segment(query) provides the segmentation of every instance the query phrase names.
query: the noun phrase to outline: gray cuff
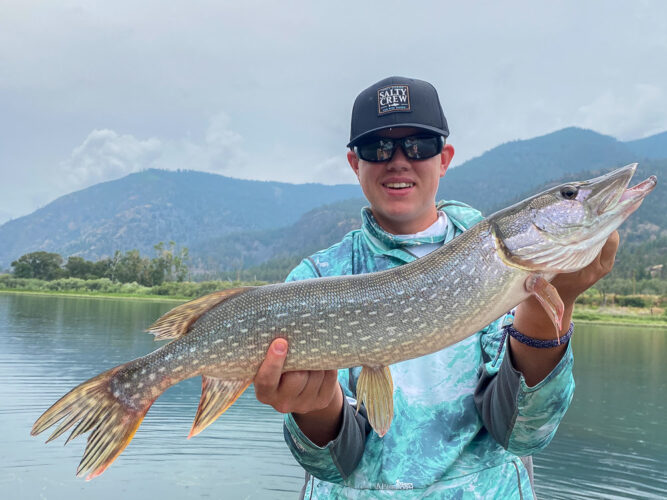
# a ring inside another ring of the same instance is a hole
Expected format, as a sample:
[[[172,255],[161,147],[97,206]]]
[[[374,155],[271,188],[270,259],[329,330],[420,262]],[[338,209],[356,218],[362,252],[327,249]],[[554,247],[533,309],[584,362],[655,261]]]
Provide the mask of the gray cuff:
[[[365,441],[368,435],[372,430],[367,418],[366,409],[362,406],[358,413],[354,407],[345,401],[343,411],[343,420],[339,434],[330,444],[330,449],[331,457],[344,480],[355,470],[363,455],[365,447]]]
[[[370,432],[371,428],[366,416],[366,411],[363,406],[358,412],[345,399],[343,409],[343,417],[340,431],[334,440],[321,447],[312,442],[300,429],[291,414],[286,415],[284,429],[285,439],[294,456],[304,469],[317,478],[335,482],[333,466],[342,479],[347,478],[357,466],[364,452],[366,438]]]
[[[520,389],[521,373],[512,366],[511,356],[507,345],[505,356],[497,373],[490,374],[481,366],[477,385],[474,395],[474,400],[479,413],[487,430],[502,447],[507,448],[518,412],[518,394]]]

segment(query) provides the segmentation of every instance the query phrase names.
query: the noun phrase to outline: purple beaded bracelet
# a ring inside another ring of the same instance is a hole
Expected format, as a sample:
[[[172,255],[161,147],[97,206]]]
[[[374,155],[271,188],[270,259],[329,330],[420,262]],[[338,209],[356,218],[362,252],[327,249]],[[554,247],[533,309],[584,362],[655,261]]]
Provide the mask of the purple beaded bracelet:
[[[574,323],[571,322],[568,331],[564,335],[557,339],[547,340],[538,339],[526,336],[514,328],[512,324],[503,327],[505,335],[508,334],[520,342],[526,345],[537,348],[553,348],[569,341],[573,333],[574,327]]]

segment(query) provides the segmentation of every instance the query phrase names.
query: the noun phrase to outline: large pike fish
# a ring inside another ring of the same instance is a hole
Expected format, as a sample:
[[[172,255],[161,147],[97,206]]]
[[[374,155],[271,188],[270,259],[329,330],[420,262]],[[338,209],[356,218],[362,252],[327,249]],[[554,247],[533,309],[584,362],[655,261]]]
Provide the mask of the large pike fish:
[[[33,436],[60,422],[49,441],[75,426],[67,441],[90,430],[86,448],[76,474],[90,479],[101,474],[126,447],[155,399],[167,388],[187,378],[202,375],[202,395],[190,435],[196,435],[223,413],[251,384],[272,340],[281,336],[290,343],[284,371],[334,369],[363,366],[357,387],[359,404],[365,404],[372,427],[382,436],[388,430],[393,414],[392,381],[388,365],[440,350],[473,334],[533,294],[539,299],[559,329],[563,311],[562,301],[549,281],[555,274],[582,269],[595,258],[609,236],[640,204],[657,183],[654,175],[631,189],[626,189],[636,167],[636,163],[591,180],[557,186],[496,213],[431,254],[406,265],[374,274],[327,278],[221,291],[175,307],[149,328],[157,340],[174,339],[152,353],[109,370],[79,385],[59,400],[33,424]]]

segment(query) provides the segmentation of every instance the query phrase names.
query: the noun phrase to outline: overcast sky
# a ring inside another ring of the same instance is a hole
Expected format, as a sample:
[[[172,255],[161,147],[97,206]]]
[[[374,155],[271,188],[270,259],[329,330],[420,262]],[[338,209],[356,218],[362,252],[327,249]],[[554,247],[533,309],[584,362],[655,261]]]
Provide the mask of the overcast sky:
[[[63,194],[150,167],[202,170],[235,177],[298,182],[349,183],[356,181],[344,158],[352,103],[358,91],[389,75],[402,75],[428,80],[438,88],[456,150],[454,166],[508,140],[530,138],[575,124],[625,140],[639,138],[667,130],[667,1],[460,2],[446,1],[289,2],[261,1],[158,1],[0,0],[0,222],[32,212]]]

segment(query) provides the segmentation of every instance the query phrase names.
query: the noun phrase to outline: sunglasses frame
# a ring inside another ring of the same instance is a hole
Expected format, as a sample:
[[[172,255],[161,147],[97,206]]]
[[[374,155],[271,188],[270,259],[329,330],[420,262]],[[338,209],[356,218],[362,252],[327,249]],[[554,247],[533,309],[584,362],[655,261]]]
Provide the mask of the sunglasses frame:
[[[393,145],[390,156],[386,159],[374,159],[364,158],[360,153],[360,145],[354,145],[354,151],[358,158],[373,163],[380,163],[390,161],[393,157],[398,147],[400,146],[405,156],[409,159],[418,161],[428,159],[440,154],[445,143],[445,139],[442,135],[430,134],[417,134],[406,137],[400,138],[389,138],[379,137],[367,142],[362,142],[362,145],[366,146],[383,141],[391,141]],[[420,139],[430,139],[434,138],[438,140],[438,145],[434,154],[429,156],[424,156],[417,158],[411,156],[406,147],[405,142],[409,140]]]

